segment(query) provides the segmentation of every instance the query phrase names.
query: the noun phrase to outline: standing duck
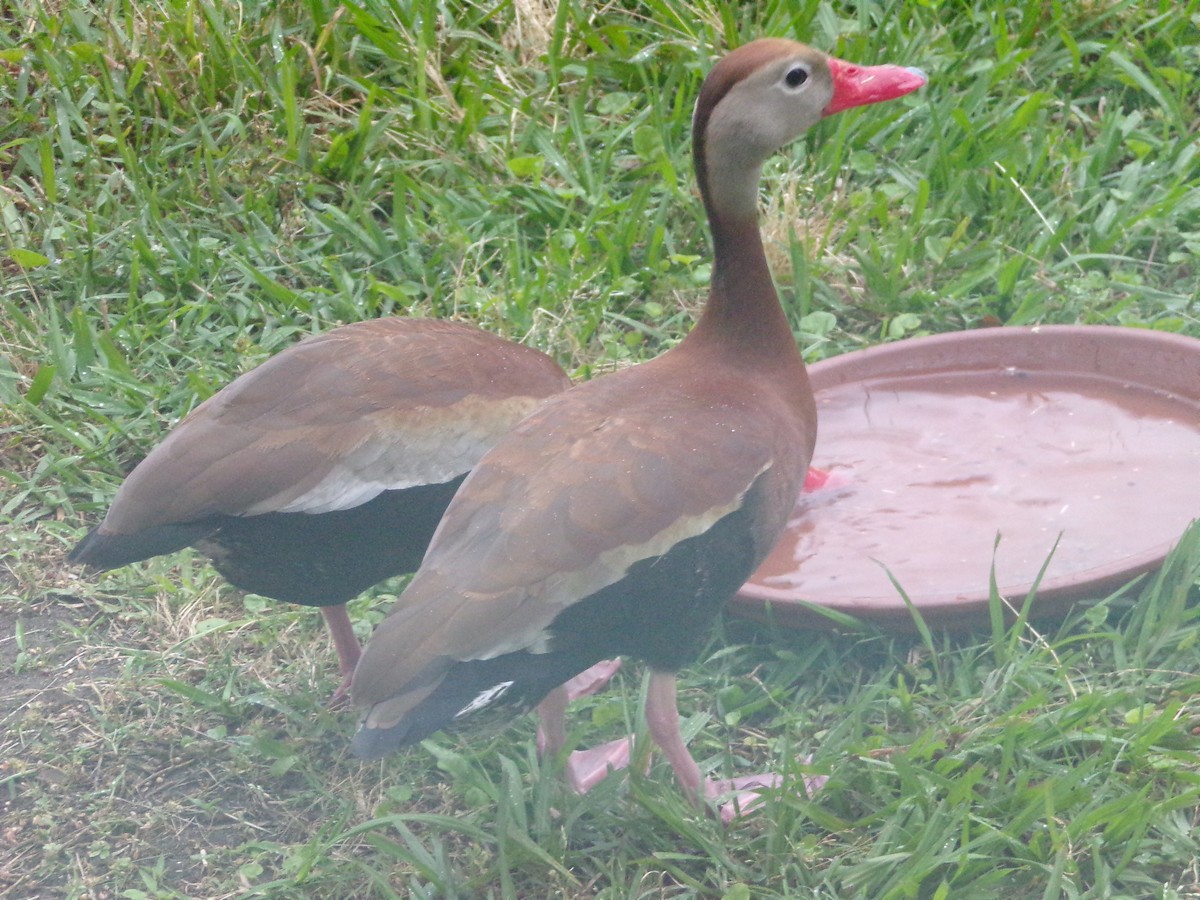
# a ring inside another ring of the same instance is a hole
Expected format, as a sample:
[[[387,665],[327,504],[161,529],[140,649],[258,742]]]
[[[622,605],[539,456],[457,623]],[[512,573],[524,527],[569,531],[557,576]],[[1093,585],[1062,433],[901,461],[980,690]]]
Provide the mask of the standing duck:
[[[560,684],[607,657],[627,655],[645,661],[651,670],[645,712],[649,734],[660,747],[687,796],[698,802],[729,790],[729,783],[706,782],[680,736],[675,672],[695,658],[717,614],[778,540],[804,482],[816,435],[816,409],[805,367],[773,285],[756,220],[760,169],[769,156],[832,112],[908,94],[926,82],[921,72],[894,66],[864,67],[846,63],[792,41],[766,38],[746,45],[722,58],[704,81],[693,119],[694,162],[716,254],[707,304],[693,331],[676,347],[650,362],[587,382],[549,400],[486,453],[453,499],[414,579],[368,642],[354,675],[351,696],[364,713],[352,747],[359,757],[376,758],[495,705],[564,707]]]
[[[96,570],[111,569],[193,545],[211,558],[219,572],[236,587],[276,599],[320,608],[337,653],[343,681],[332,701],[343,698],[360,654],[345,602],[385,578],[415,570],[449,501],[467,473],[490,446],[543,399],[570,386],[569,378],[551,357],[462,323],[425,319],[387,318],[350,324],[302,341],[237,379],[195,409],[126,477],[105,518],[73,550],[68,559]]]

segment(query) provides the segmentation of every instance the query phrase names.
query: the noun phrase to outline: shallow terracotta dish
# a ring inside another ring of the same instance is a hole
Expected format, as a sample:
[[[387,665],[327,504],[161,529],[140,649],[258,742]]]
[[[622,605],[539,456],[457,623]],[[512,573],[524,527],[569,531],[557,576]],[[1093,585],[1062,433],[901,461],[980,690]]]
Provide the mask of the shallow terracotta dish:
[[[998,328],[908,340],[843,355],[809,367],[818,404],[819,434],[813,465],[831,473],[828,485],[801,496],[787,534],[733,602],[738,613],[803,627],[834,624],[814,606],[897,627],[912,627],[912,618],[893,578],[931,625],[967,627],[988,622],[988,584],[993,567],[1000,594],[1018,610],[1044,567],[1032,614],[1059,614],[1078,599],[1095,599],[1158,567],[1189,523],[1200,516],[1200,340],[1147,330],[1099,326],[1047,326],[1031,328]]]

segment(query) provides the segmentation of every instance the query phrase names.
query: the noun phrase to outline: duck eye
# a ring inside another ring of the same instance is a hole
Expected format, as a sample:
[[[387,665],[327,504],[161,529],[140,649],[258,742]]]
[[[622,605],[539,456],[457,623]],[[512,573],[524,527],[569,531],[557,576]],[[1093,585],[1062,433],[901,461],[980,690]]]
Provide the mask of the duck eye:
[[[797,65],[790,69],[785,76],[785,83],[792,88],[796,88],[802,85],[808,80],[809,72],[802,66]]]

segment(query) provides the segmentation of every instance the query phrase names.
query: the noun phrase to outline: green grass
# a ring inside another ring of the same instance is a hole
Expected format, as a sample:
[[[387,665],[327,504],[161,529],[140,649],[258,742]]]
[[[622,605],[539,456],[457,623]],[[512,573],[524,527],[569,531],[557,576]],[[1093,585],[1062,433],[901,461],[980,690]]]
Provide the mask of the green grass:
[[[767,812],[726,830],[682,804],[665,767],[570,798],[535,758],[531,724],[427,741],[420,750],[364,767],[344,753],[353,718],[321,708],[336,678],[315,614],[236,594],[185,553],[85,582],[62,555],[107,505],[122,473],[203,397],[305,334],[364,317],[401,313],[462,317],[552,352],[579,377],[658,354],[684,334],[703,298],[708,247],[688,160],[688,119],[701,76],[725,46],[762,34],[797,36],[853,60],[922,66],[931,85],[900,102],[835,117],[767,168],[763,220],[782,297],[810,359],[904,336],[1002,323],[1088,322],[1200,334],[1199,3],[1166,0],[1043,4],[876,2],[542,4],[539,0],[296,2],[14,0],[0,25],[0,747],[0,890],[13,897],[865,897],[1185,897],[1200,894],[1195,831],[1200,814],[1199,532],[1192,532],[1163,574],[1056,622],[958,636],[780,632],[730,620],[680,685],[690,744],[703,767],[723,772],[771,762],[797,779],[810,768],[831,780],[811,803],[780,795]],[[582,703],[572,720],[589,743],[617,735],[637,721],[641,675],[632,667],[610,691]],[[351,605],[366,635],[400,585]]]

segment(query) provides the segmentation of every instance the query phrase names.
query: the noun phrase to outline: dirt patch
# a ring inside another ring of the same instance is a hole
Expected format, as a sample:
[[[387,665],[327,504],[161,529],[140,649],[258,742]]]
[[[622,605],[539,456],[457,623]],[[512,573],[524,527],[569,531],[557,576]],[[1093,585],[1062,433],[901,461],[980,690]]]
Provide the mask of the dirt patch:
[[[80,635],[92,614],[81,603],[62,603],[50,597],[45,602],[17,609],[0,607],[0,818],[5,824],[0,836],[0,888],[6,889],[6,896],[36,896],[46,885],[30,886],[26,893],[19,889],[26,873],[38,867],[33,858],[40,858],[45,848],[38,839],[47,829],[33,826],[37,817],[46,826],[73,828],[70,822],[57,822],[44,799],[76,788],[68,750],[78,739],[77,733],[90,717],[84,692],[108,681],[120,670],[115,658],[95,658],[85,650]]]
[[[324,811],[311,808],[313,781],[325,777],[306,763],[339,753],[341,732],[304,705],[313,702],[303,690],[295,693],[296,709],[275,709],[253,690],[254,643],[219,637],[194,642],[187,654],[164,653],[159,620],[101,596],[84,600],[66,593],[32,603],[0,603],[0,895],[14,898],[59,896],[116,897],[129,888],[146,891],[148,881],[186,896],[218,896],[242,870],[257,878],[285,863],[275,848],[305,841]],[[15,599],[11,574],[0,592]],[[232,687],[225,698],[214,688],[223,681]]]
[[[66,684],[81,677],[91,680],[113,676],[119,665],[114,659],[90,659],[82,649],[79,632],[93,615],[82,604],[57,602],[52,598],[37,606],[18,611],[0,607],[0,730],[8,734],[18,726],[22,711],[35,707],[50,710],[79,703],[63,689]]]

